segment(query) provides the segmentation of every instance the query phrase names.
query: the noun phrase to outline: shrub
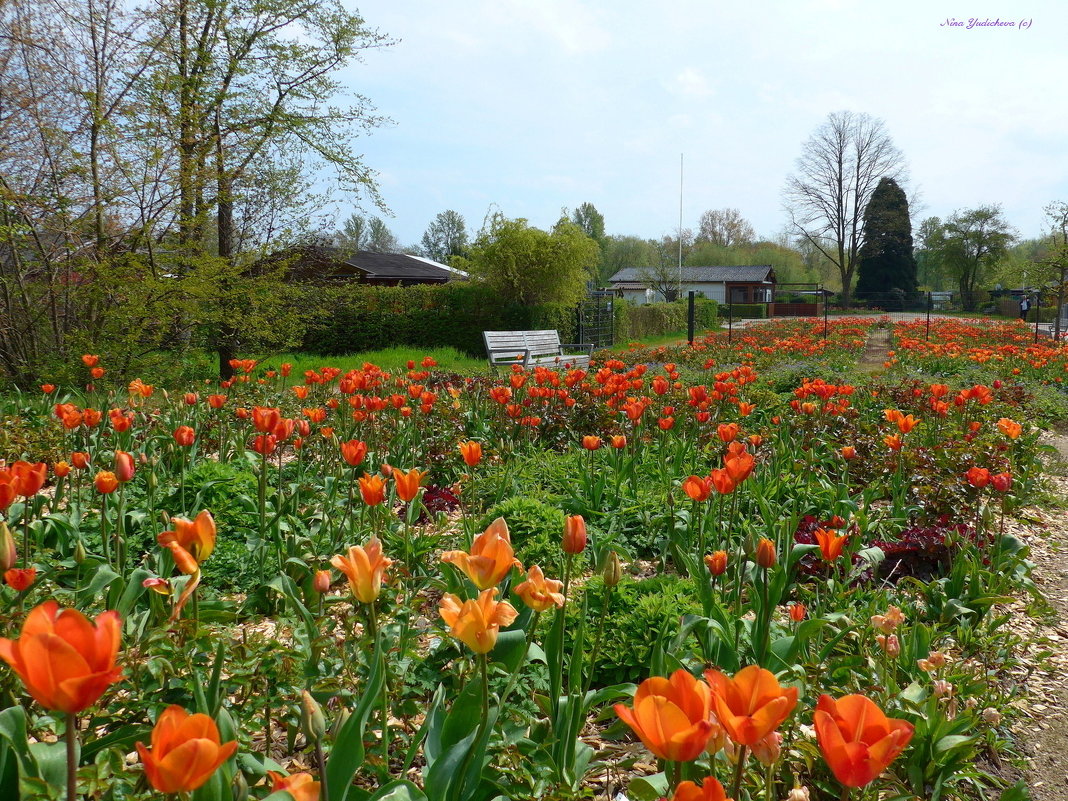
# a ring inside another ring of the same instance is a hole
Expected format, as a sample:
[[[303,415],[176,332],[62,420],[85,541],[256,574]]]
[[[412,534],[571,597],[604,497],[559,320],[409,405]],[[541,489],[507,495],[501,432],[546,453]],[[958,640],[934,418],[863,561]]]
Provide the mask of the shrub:
[[[625,682],[637,682],[647,678],[654,644],[667,642],[678,630],[682,616],[702,612],[692,581],[674,574],[664,574],[644,579],[623,578],[613,591],[604,623],[604,632],[598,662],[594,667],[593,681],[595,687]],[[600,577],[593,577],[577,593],[586,600],[586,627],[585,648],[588,658],[592,651],[605,596],[604,582]],[[583,604],[568,605],[568,632],[575,632]]]

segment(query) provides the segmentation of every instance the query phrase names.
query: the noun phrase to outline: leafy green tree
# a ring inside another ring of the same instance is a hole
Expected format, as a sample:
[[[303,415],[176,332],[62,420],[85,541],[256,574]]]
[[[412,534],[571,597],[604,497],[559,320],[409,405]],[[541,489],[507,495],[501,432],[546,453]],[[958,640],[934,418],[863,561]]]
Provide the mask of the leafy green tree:
[[[1006,252],[1008,247],[1016,238],[1016,232],[1003,218],[1000,206],[990,205],[955,212],[945,223],[937,227],[931,226],[927,233],[925,245],[933,254],[938,263],[944,266],[948,274],[955,278],[960,294],[964,311],[975,311],[978,300],[977,291],[986,278],[990,269]]]
[[[367,226],[367,235],[365,249],[371,252],[380,253],[396,253],[400,251],[399,242],[383,220],[376,216],[370,219]]]
[[[423,255],[440,263],[448,264],[450,259],[455,256],[463,256],[469,247],[465,218],[456,211],[447,210],[436,215],[422,236],[421,245]]]
[[[353,212],[343,224],[341,229],[333,234],[333,242],[338,248],[347,253],[354,253],[361,250],[366,250],[369,238],[368,221],[361,213]]]
[[[726,208],[717,210],[707,210],[700,216],[697,242],[706,242],[725,247],[749,244],[756,240],[756,234],[751,224],[743,217],[738,209],[732,208]]]
[[[859,255],[856,297],[863,299],[899,291],[904,301],[917,293],[917,271],[907,196],[896,181],[885,177],[880,180],[864,212],[863,242]]]
[[[605,236],[600,267],[600,284],[607,284],[609,279],[620,270],[629,267],[643,268],[653,266],[658,260],[658,253],[654,242],[636,236],[624,235]]]
[[[605,238],[605,222],[603,216],[591,202],[584,202],[572,212],[570,220],[600,246]]]
[[[499,293],[503,301],[531,305],[547,303],[577,304],[584,294],[586,285],[597,262],[599,252],[596,243],[573,223],[561,221],[549,232],[529,226],[526,219],[509,219],[498,213],[490,217],[472,246],[468,255],[455,260],[455,266],[468,272],[475,278],[486,282]]]

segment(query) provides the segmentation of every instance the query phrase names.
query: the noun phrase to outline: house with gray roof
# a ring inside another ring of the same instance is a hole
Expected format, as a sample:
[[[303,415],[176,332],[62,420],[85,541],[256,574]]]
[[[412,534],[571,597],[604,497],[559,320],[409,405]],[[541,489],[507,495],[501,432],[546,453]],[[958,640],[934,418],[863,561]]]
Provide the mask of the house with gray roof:
[[[769,303],[773,301],[776,282],[774,270],[770,265],[750,266],[705,266],[683,267],[681,271],[681,293],[684,298],[689,291],[696,291],[700,296],[723,303]],[[679,286],[677,269],[657,270],[650,268],[627,267],[620,270],[608,280],[616,295],[638,305],[667,300]]]

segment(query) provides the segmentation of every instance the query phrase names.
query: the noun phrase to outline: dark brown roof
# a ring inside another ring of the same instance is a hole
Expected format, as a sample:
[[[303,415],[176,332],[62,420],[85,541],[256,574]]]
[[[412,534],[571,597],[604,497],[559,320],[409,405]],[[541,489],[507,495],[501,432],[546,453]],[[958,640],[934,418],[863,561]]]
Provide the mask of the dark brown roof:
[[[425,258],[401,253],[381,253],[366,251],[347,253],[337,248],[321,245],[302,245],[272,254],[260,263],[262,270],[285,263],[285,276],[292,281],[331,282],[356,279],[363,280],[412,283],[439,283],[468,277],[461,271],[454,271],[443,265]]]

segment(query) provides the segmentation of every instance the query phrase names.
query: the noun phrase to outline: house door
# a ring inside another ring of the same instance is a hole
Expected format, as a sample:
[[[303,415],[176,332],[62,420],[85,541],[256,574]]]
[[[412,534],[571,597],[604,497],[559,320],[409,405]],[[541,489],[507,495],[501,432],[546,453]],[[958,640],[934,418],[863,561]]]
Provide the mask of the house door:
[[[730,287],[730,301],[733,303],[747,303],[748,301],[747,287]]]

